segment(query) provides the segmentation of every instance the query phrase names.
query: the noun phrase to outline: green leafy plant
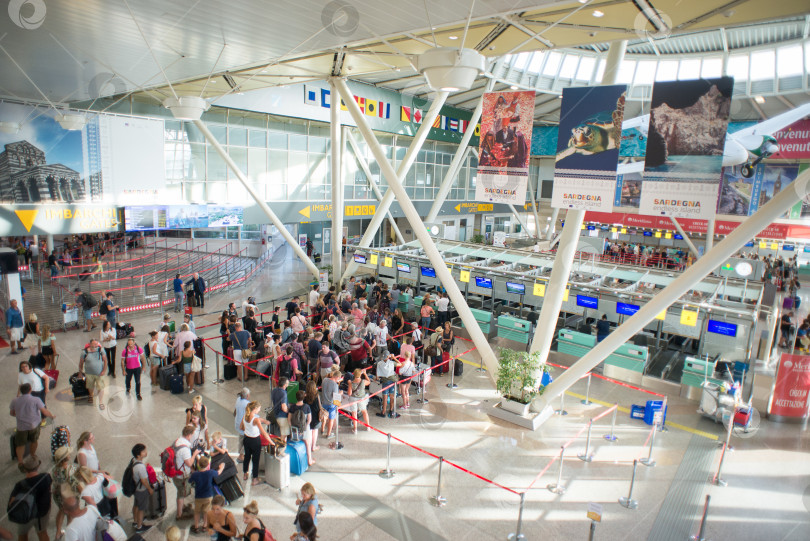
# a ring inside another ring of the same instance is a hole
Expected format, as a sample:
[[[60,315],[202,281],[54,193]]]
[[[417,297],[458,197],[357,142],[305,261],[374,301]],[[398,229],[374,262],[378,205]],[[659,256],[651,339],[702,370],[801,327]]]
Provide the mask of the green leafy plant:
[[[543,393],[544,387],[537,387],[535,373],[539,371],[549,373],[550,369],[542,360],[539,352],[532,353],[520,352],[502,347],[499,351],[499,365],[496,389],[503,397],[524,404],[528,404],[536,397]]]
[[[471,242],[477,244],[484,244],[484,236],[480,234],[476,234],[472,236]]]

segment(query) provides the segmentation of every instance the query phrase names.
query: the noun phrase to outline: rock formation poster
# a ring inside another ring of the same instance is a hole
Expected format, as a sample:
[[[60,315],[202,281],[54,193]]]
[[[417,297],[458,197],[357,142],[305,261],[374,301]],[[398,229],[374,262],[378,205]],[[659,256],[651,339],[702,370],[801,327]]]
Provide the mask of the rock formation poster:
[[[535,91],[522,91],[518,92],[496,92],[484,94],[481,122],[481,136],[479,142],[479,160],[476,187],[476,200],[490,203],[525,204],[526,198],[535,98]]]
[[[691,218],[713,218],[717,207],[723,157],[734,78],[723,78],[655,83],[652,96],[643,185],[641,192],[640,212],[646,214]]]
[[[621,143],[621,130],[624,112],[626,85],[612,85],[610,86],[570,88],[563,89],[552,198],[552,207],[611,212],[613,208],[617,168]]]

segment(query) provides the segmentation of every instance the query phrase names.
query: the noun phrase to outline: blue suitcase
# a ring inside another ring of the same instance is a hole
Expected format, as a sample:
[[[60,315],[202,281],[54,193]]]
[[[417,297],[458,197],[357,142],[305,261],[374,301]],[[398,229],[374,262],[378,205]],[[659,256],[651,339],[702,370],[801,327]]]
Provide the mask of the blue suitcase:
[[[170,390],[172,394],[182,394],[184,389],[183,377],[179,375],[174,375],[170,377],[169,382],[170,386]]]
[[[303,441],[294,441],[288,440],[286,448],[286,452],[290,457],[290,473],[294,475],[301,475],[307,471],[308,467],[308,463],[306,449],[306,443]]]

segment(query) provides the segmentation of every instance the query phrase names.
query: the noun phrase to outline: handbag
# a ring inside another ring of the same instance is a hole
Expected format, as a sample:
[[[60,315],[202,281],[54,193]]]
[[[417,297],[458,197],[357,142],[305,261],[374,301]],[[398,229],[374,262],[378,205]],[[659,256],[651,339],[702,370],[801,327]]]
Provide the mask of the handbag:
[[[270,438],[265,436],[264,433],[260,433],[260,442],[262,447],[264,447],[268,446],[272,443]]]
[[[193,372],[197,372],[201,371],[202,367],[202,363],[201,359],[197,356],[195,355],[191,363],[191,371]]]

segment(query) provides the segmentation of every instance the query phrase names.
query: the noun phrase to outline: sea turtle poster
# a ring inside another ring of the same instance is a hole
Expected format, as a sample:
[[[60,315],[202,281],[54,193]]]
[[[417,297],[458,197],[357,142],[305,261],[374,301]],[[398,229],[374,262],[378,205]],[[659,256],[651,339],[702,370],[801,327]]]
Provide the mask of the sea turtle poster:
[[[717,206],[723,156],[733,87],[733,77],[655,83],[652,96],[643,182],[639,211],[644,214],[703,219],[714,218]]]
[[[613,210],[615,187],[625,101],[626,85],[612,85],[608,86],[569,88],[563,89],[552,198],[552,207],[609,212]]]
[[[481,122],[481,136],[479,140],[479,160],[476,185],[476,200],[490,203],[525,204],[526,198],[535,98],[535,91],[521,91],[517,92],[496,92],[484,94]]]

